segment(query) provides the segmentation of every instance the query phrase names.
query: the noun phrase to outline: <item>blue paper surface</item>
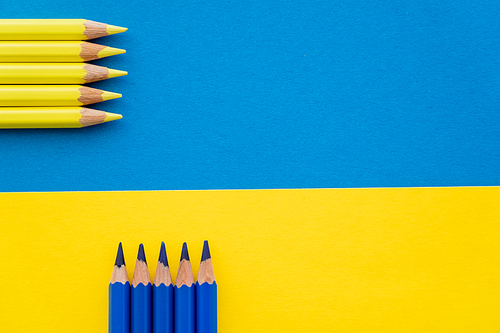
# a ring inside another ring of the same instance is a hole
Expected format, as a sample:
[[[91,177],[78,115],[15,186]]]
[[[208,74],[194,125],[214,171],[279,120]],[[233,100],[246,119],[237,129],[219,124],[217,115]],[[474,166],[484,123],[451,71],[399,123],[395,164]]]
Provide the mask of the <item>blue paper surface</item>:
[[[363,0],[341,1],[93,1],[58,0],[25,2],[4,0],[0,4],[1,18],[82,18],[128,27],[125,33],[100,39],[95,42],[128,50],[126,54],[93,62],[99,65],[130,71],[128,76],[97,83],[91,86],[124,94],[123,98],[92,106],[97,109],[124,114],[123,120],[80,130],[0,130],[0,191],[137,190],[263,188],[358,187],[500,185],[500,8],[497,1],[383,1]]]

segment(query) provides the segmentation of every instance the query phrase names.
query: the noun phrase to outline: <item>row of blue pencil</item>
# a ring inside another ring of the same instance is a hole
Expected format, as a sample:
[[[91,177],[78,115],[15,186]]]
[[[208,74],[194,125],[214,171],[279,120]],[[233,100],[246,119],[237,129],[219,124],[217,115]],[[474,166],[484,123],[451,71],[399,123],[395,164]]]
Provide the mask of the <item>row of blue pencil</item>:
[[[132,284],[130,286],[122,246],[120,242],[109,287],[109,333],[217,333],[217,289],[208,242],[205,240],[196,286],[194,280],[186,242],[183,246],[175,287],[173,284],[166,254],[165,244],[162,242],[153,285],[151,282],[147,265],[143,244],[140,244],[133,277]]]

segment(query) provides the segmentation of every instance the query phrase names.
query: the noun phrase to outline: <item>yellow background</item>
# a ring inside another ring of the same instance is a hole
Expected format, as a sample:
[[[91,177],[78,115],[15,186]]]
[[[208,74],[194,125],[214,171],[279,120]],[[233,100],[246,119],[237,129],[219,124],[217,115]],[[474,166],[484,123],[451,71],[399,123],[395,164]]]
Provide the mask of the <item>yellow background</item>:
[[[221,332],[500,332],[500,187],[472,188],[327,189],[309,190],[96,192],[86,193],[0,193],[0,286],[0,331],[8,332],[107,332],[107,288],[119,241],[123,242],[130,278],[139,242],[144,242],[152,277],[161,240],[166,242],[169,261],[175,279],[182,242],[187,241],[196,277],[204,238],[209,240],[219,289],[219,326]]]

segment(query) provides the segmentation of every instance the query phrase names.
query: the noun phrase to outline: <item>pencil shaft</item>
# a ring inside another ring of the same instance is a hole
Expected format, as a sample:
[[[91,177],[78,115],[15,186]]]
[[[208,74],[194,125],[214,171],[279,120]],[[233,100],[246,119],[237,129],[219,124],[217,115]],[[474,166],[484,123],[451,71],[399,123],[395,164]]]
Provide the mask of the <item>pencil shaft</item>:
[[[128,281],[124,284],[119,282],[111,283],[109,285],[109,323],[108,321],[109,329],[109,333],[130,333],[130,285]]]
[[[126,75],[126,72],[110,70],[104,67],[81,63],[0,63],[0,84],[22,84],[26,85],[47,84],[83,84],[107,79],[111,77]]]
[[[196,333],[217,333],[217,285],[215,281],[214,283],[210,284],[208,283],[196,284]]]
[[[173,287],[170,269],[168,265],[168,260],[165,245],[163,241],[161,244],[159,256],[157,264],[153,286],[153,333],[173,333],[173,319],[174,315],[173,292]]]
[[[125,31],[126,29],[83,19],[0,19],[0,40],[87,40]]]
[[[173,293],[173,288],[172,284],[169,285],[161,284],[158,286],[153,284],[153,308],[152,312],[153,318],[153,333],[173,333],[173,326],[174,328],[173,319],[174,314]]]
[[[123,50],[86,42],[76,41],[0,41],[0,63],[44,63],[48,62],[52,63],[79,62],[83,62],[97,59],[126,52]]]
[[[208,241],[205,240],[200,264],[196,286],[196,333],[217,333],[218,326],[217,321],[217,285],[215,281],[215,277]]]
[[[105,92],[101,90],[77,85],[0,85],[0,106],[81,106],[100,102],[114,98],[121,97],[121,95],[112,93]]]
[[[195,288],[194,284],[190,286],[184,285],[180,287],[176,286],[174,288],[174,329],[175,333],[195,333]]]
[[[77,107],[18,107],[14,108],[0,107],[0,129],[28,128],[80,128],[122,118],[121,115],[85,108]]]
[[[130,285],[124,259],[122,243],[120,241],[109,285],[109,306],[108,329],[109,333],[130,333]]]
[[[151,333],[152,325],[151,298],[152,294],[151,287],[151,282],[146,285],[139,283],[136,287],[132,286],[131,295],[131,333]]]
[[[131,333],[151,333],[152,325],[152,291],[150,278],[143,244],[140,243],[132,281],[131,300]]]

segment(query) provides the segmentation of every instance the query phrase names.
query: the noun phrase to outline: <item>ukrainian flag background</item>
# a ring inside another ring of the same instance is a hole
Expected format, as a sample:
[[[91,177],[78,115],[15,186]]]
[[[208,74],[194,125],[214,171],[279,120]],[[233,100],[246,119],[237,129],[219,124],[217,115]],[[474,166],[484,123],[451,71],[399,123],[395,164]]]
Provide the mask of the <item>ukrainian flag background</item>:
[[[29,130],[0,132],[0,281],[0,325],[2,332],[105,332],[107,328],[107,288],[118,241],[123,241],[130,277],[138,244],[144,242],[149,262],[156,262],[160,242],[164,240],[175,277],[182,241],[188,242],[196,275],[203,239],[209,239],[219,288],[219,330],[230,332],[500,332],[500,95],[500,8],[496,1],[262,1],[103,1],[51,0],[21,2],[6,0],[0,4],[0,18],[84,18],[128,27],[130,31],[95,42],[128,50],[126,55],[103,59],[96,64],[129,71],[129,76],[97,83],[92,86],[124,94],[122,99],[99,104],[94,108],[124,114],[121,121],[80,130]]]

